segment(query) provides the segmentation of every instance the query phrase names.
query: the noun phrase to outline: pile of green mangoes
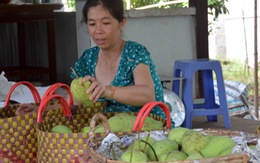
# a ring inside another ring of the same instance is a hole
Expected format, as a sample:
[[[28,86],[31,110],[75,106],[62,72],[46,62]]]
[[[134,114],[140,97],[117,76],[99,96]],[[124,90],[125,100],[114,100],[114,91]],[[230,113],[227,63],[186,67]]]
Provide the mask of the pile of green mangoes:
[[[233,149],[236,144],[230,137],[226,136],[217,136],[207,135],[201,132],[181,127],[177,127],[172,129],[169,131],[167,139],[158,141],[151,137],[147,137],[134,141],[124,152],[121,157],[121,160],[127,162],[148,162],[152,161],[163,162],[169,162],[187,160],[196,160],[206,158],[212,158],[222,156],[226,156],[230,155]]]
[[[114,132],[131,132],[132,130],[132,128],[136,119],[136,117],[135,115],[123,112],[121,113],[115,114],[115,115],[107,119],[110,127],[110,131],[113,133]],[[150,117],[146,117],[144,124],[142,128],[142,131],[158,130],[163,128],[163,122],[161,121],[156,120]],[[95,133],[99,133],[104,132],[104,127],[101,125],[97,125],[95,128]],[[87,126],[82,129],[83,134],[84,133],[88,133],[90,128],[91,127]]]
[[[112,133],[117,132],[131,132],[132,130],[132,128],[136,119],[136,116],[133,114],[126,113],[122,112],[123,113],[118,113],[108,119],[109,127],[110,125],[110,130]],[[158,120],[156,120],[150,117],[146,117],[145,121],[142,128],[142,131],[145,131],[158,130],[163,128],[163,122]],[[59,125],[54,126],[51,130],[51,132],[56,133],[71,133],[73,132],[72,129],[64,125],[59,124]],[[100,124],[95,127],[95,133],[100,133],[105,132],[103,125]],[[88,133],[90,129],[91,128],[87,125],[83,128],[82,128],[81,132],[86,133]]]

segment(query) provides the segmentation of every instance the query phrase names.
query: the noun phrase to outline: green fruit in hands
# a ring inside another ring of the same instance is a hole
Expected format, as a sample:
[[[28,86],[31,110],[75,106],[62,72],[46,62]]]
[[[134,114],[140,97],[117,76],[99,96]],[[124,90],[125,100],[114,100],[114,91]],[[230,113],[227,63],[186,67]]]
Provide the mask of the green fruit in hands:
[[[69,133],[73,133],[71,129],[69,127],[62,125],[58,125],[54,127],[51,129],[52,134],[53,133],[62,133],[66,134]]]
[[[147,155],[144,153],[138,150],[126,150],[121,156],[121,160],[127,162],[147,162],[148,160]]]
[[[89,100],[89,96],[90,98],[91,94],[86,94],[86,90],[90,87],[91,83],[90,81],[82,82],[83,77],[80,77],[75,79],[71,82],[70,86],[70,90],[73,96],[76,101],[81,103],[86,106],[92,106],[94,105],[93,101]]]

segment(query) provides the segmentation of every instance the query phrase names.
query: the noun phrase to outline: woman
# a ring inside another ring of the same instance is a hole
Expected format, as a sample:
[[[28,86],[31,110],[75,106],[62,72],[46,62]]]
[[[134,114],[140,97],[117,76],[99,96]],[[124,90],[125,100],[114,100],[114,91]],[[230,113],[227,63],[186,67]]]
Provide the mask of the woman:
[[[83,8],[83,22],[85,22],[87,26],[87,30],[91,38],[95,42],[96,46],[86,50],[75,64],[74,70],[78,76],[84,77],[84,81],[88,81],[93,82],[86,93],[91,94],[90,99],[95,102],[103,98],[109,100],[110,105],[105,110],[105,112],[138,112],[142,106],[151,101],[164,101],[162,85],[153,62],[150,56],[150,54],[144,46],[136,42],[123,40],[122,35],[122,30],[126,23],[126,19],[124,16],[124,9],[122,0],[87,0]],[[164,114],[160,108],[155,108],[150,112],[165,118]],[[74,73],[71,73],[71,77],[75,78]]]

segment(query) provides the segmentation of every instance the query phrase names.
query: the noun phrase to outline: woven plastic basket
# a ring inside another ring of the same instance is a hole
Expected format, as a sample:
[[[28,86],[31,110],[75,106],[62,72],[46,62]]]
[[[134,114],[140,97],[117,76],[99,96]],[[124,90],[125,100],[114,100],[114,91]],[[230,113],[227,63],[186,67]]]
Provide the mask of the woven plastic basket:
[[[36,162],[37,148],[37,138],[35,126],[37,119],[37,109],[39,106],[41,101],[41,97],[36,88],[33,84],[27,81],[21,81],[14,84],[11,88],[6,98],[5,107],[0,109],[0,156],[5,160],[0,162],[8,162],[6,163],[12,162],[12,158],[16,163],[19,160],[26,163],[31,163]],[[28,87],[34,99],[35,103],[28,104],[34,106],[34,110],[28,113],[24,113],[16,115],[17,110],[20,106],[20,104],[16,104],[10,105],[10,99],[13,92],[19,85],[24,85]],[[47,116],[47,112],[43,112],[43,118],[58,117],[62,117],[63,115],[61,109],[58,109],[59,105],[58,105],[57,101],[50,101],[47,105],[49,111]],[[56,83],[51,85],[45,93],[44,96],[56,93],[54,92],[59,88],[65,88],[68,92],[70,88],[67,84],[61,83]],[[71,98],[70,100],[70,105],[73,105]]]
[[[65,163],[75,160],[86,152],[86,145],[88,134],[81,133],[82,128],[83,128],[89,124],[90,120],[95,113],[103,111],[107,104],[106,102],[97,102],[92,106],[88,106],[68,104],[65,98],[60,95],[55,94],[55,90],[49,90],[45,97],[43,95],[42,101],[39,107],[36,127],[37,133],[38,142],[37,161],[39,163],[44,163],[48,162],[55,163]],[[59,117],[50,116],[54,110],[48,110],[45,117],[42,113],[45,111],[47,102],[54,100],[59,101],[61,111],[63,116]],[[51,130],[55,125],[65,125],[69,127],[73,130],[73,133],[64,134],[62,133],[52,133]],[[68,88],[69,102],[70,104],[72,101],[72,96]],[[56,86],[55,89],[57,90],[60,86]]]
[[[37,144],[37,139],[35,127],[37,114],[36,112],[27,114],[19,115],[15,115],[16,110],[20,107],[20,104],[15,104],[11,105],[10,102],[11,95],[18,85],[23,85],[27,86],[30,90],[34,99],[35,103],[31,105],[38,106],[41,100],[40,96],[37,90],[34,85],[29,82],[25,81],[21,81],[14,84],[11,88],[6,98],[5,105],[4,107],[0,109],[0,155],[2,154],[2,160],[0,158],[0,162],[10,162],[13,158],[17,163],[19,159],[21,162],[26,162],[30,163],[35,162],[36,158]],[[13,157],[11,159],[7,154],[12,154]]]
[[[114,160],[110,160],[107,158],[95,152],[95,150],[99,147],[101,142],[100,138],[96,139],[96,134],[94,133],[96,124],[100,123],[101,121],[103,125],[104,124],[108,123],[107,118],[107,116],[99,114],[98,114],[94,116],[93,117],[90,123],[90,128],[88,144],[88,152],[89,156],[87,160],[85,162],[101,163],[110,162],[117,162]],[[145,120],[147,116],[153,117],[154,115],[153,114],[149,114],[152,109],[156,106],[160,106],[160,107],[164,112],[166,116],[167,119],[157,119],[155,120],[160,120],[165,123],[164,128],[158,130],[160,130],[169,131],[171,127],[171,121],[169,109],[167,105],[161,102],[151,102],[144,105],[138,114],[137,112],[136,119],[132,128],[132,131],[127,134],[129,134],[141,132]],[[121,133],[113,133],[119,136],[124,135]],[[110,128],[105,128],[106,132]],[[107,125],[103,127],[110,126],[108,125]]]
[[[94,132],[95,126],[96,124],[102,122],[100,123],[104,124],[108,123],[106,117],[103,116],[99,114],[99,115],[94,116],[90,124],[90,129],[88,145],[88,150],[89,156],[87,160],[85,160],[85,162],[92,163],[127,163],[123,161],[113,160],[111,160],[101,155],[94,151],[100,146],[102,140],[96,138]],[[250,160],[246,154],[236,154],[238,155],[233,155],[222,157],[210,158],[206,159],[194,160],[190,160],[171,162],[166,162],[169,163],[192,163],[196,162],[203,163],[246,163]],[[221,135],[232,136],[239,136],[240,132],[238,131],[224,130],[206,129],[202,131],[207,134],[217,136]],[[136,122],[137,125],[139,123],[138,127],[134,126],[133,128],[133,132],[137,131],[141,128],[142,124],[140,122]],[[147,162],[150,163],[160,163],[158,162]],[[150,105],[150,107],[154,106],[156,105]],[[110,129],[108,128],[107,127],[106,131]],[[105,128],[108,126],[104,126]],[[162,163],[164,162],[159,162]]]

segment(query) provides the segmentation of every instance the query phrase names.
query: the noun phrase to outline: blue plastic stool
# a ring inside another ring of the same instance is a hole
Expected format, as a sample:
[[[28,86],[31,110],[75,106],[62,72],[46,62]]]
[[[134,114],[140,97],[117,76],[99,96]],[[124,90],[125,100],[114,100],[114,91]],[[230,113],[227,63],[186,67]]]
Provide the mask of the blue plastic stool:
[[[174,64],[173,76],[176,78],[183,77],[184,79],[180,85],[180,80],[174,80],[172,88],[173,92],[180,96],[184,103],[186,112],[184,121],[182,126],[188,128],[192,128],[192,116],[207,116],[208,121],[217,121],[217,115],[223,115],[224,124],[226,128],[230,128],[231,126],[229,114],[223,77],[221,64],[218,60],[202,59],[198,59],[196,60],[176,60]],[[194,73],[200,71],[202,75],[203,87],[204,99],[204,103],[194,103],[193,91],[194,87],[193,88],[194,82]],[[213,71],[215,73],[219,95],[219,104],[216,104],[214,92],[213,77]]]

